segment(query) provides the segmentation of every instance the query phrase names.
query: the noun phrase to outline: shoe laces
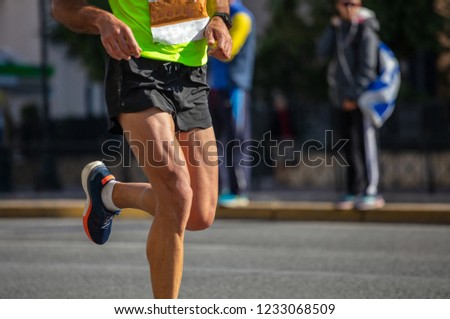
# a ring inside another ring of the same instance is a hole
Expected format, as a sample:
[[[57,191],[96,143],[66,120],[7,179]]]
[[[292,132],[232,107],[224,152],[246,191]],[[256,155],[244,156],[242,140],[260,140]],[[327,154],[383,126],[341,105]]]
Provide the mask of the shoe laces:
[[[114,213],[107,213],[109,214],[105,214],[105,216],[103,220],[102,227],[102,229],[104,229],[108,228],[112,221],[112,220],[116,214]]]

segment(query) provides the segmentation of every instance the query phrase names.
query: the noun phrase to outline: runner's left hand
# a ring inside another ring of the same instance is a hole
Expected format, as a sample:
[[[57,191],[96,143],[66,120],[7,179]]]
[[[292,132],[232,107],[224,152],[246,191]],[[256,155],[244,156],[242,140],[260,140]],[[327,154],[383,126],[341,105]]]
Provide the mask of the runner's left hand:
[[[230,59],[231,55],[232,45],[232,40],[228,28],[220,17],[213,17],[207,26],[205,32],[205,36],[208,42],[208,45],[210,49],[208,52],[209,55],[214,57],[220,60],[226,60]]]

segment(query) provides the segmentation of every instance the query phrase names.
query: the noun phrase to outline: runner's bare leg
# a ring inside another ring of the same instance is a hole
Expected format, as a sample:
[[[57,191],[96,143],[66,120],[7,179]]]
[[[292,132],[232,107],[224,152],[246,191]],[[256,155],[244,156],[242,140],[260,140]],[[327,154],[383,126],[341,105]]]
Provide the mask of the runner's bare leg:
[[[189,132],[181,132],[177,134],[178,140],[181,146],[186,159],[191,180],[191,186],[193,190],[193,198],[191,211],[186,229],[193,231],[206,229],[213,223],[216,211],[218,195],[218,167],[217,146],[213,128],[212,127],[202,130],[197,129]]]
[[[180,144],[173,133],[174,125],[170,115],[153,108],[143,112],[127,114],[121,114],[120,120],[132,149],[151,184],[141,183],[118,183],[113,196],[115,204],[120,207],[130,207],[142,209],[151,212],[153,209],[155,218],[148,237],[147,251],[151,272],[153,290],[155,298],[177,298],[181,281],[183,265],[183,242],[185,229],[194,230],[205,229],[211,225],[214,219],[217,200],[217,185],[218,181],[217,162],[217,151],[214,134],[212,128],[177,134]],[[165,165],[157,164],[161,159],[165,159]],[[149,143],[145,141],[158,141],[158,143]]]
[[[167,299],[172,298],[177,298],[181,282],[183,267],[183,244],[185,231],[190,212],[192,200],[192,192],[189,172],[186,165],[180,165],[186,160],[175,137],[173,120],[170,114],[161,111],[157,108],[152,108],[138,113],[123,113],[118,117],[131,147],[148,180],[152,182],[153,191],[156,199],[156,208],[152,225],[149,234],[147,244],[147,255],[150,266],[151,279],[154,297]]]
[[[210,226],[214,219],[217,202],[218,179],[217,148],[213,128],[203,130],[195,130],[188,132],[181,132],[177,134],[178,140],[182,148],[186,161],[191,179],[191,187],[193,190],[193,198],[190,216],[187,225],[187,229],[192,231],[204,229]],[[115,185],[113,196],[113,201],[117,207],[124,208],[134,208],[142,210],[154,215],[156,208],[156,200],[152,185],[149,183],[119,183]]]
[[[114,187],[112,197],[113,202],[117,207],[122,208],[132,208],[139,209],[148,213],[153,216],[155,215],[157,201],[154,193],[153,186],[149,183],[126,183],[118,182]]]

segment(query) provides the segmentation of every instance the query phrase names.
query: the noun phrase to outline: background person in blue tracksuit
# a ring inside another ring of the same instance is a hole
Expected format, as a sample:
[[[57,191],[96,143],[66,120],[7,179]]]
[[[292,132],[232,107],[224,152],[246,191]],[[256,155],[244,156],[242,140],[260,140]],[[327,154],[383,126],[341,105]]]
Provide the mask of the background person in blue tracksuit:
[[[331,57],[328,73],[330,100],[337,110],[336,115],[340,130],[340,138],[348,140],[345,149],[346,158],[349,165],[347,169],[347,192],[336,204],[336,208],[342,210],[351,209],[366,210],[384,207],[384,200],[378,192],[378,186],[380,178],[378,156],[377,128],[369,118],[364,116],[357,103],[358,99],[367,87],[377,76],[379,38],[377,33],[379,29],[379,23],[373,11],[363,8],[360,0],[336,0],[335,4],[338,15],[331,18],[331,24],[325,31],[319,42],[318,57]]]
[[[252,88],[256,47],[255,20],[253,14],[238,0],[230,0],[230,13],[233,25],[230,31],[233,42],[233,47],[231,59],[226,61],[220,61],[211,57],[208,65],[209,83],[211,88],[210,97],[210,108],[215,132],[218,143],[219,162],[219,205],[231,207],[248,205],[248,197],[251,175],[251,159],[249,152],[251,133],[250,108],[251,99],[250,95]]]

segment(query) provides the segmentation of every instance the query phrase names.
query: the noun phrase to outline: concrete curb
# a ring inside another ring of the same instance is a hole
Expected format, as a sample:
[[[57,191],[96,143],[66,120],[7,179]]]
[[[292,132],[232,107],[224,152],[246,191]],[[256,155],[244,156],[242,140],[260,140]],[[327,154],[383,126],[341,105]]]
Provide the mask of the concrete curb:
[[[367,222],[402,223],[448,224],[450,224],[450,204],[433,204],[429,203],[425,204],[398,203],[386,205],[383,209],[365,212],[361,212],[353,210],[349,211],[338,211],[334,209],[332,203],[304,202],[257,202],[245,208],[236,208],[230,209],[220,208],[217,214],[218,218],[264,219],[269,220],[291,220],[314,221]]]
[[[251,203],[248,207],[236,208],[217,208],[217,219],[237,219],[270,220],[274,221],[281,220],[316,221],[363,222],[404,223],[439,224],[450,225],[450,204],[420,203],[397,203],[387,204],[383,209],[365,212],[351,211],[338,211],[334,210],[332,203],[320,202],[312,202],[259,201]],[[84,200],[54,200],[27,200],[0,200],[0,218],[39,218],[43,217],[64,218],[80,218],[83,212]],[[118,217],[130,219],[151,218],[147,213],[134,209],[127,209]]]

